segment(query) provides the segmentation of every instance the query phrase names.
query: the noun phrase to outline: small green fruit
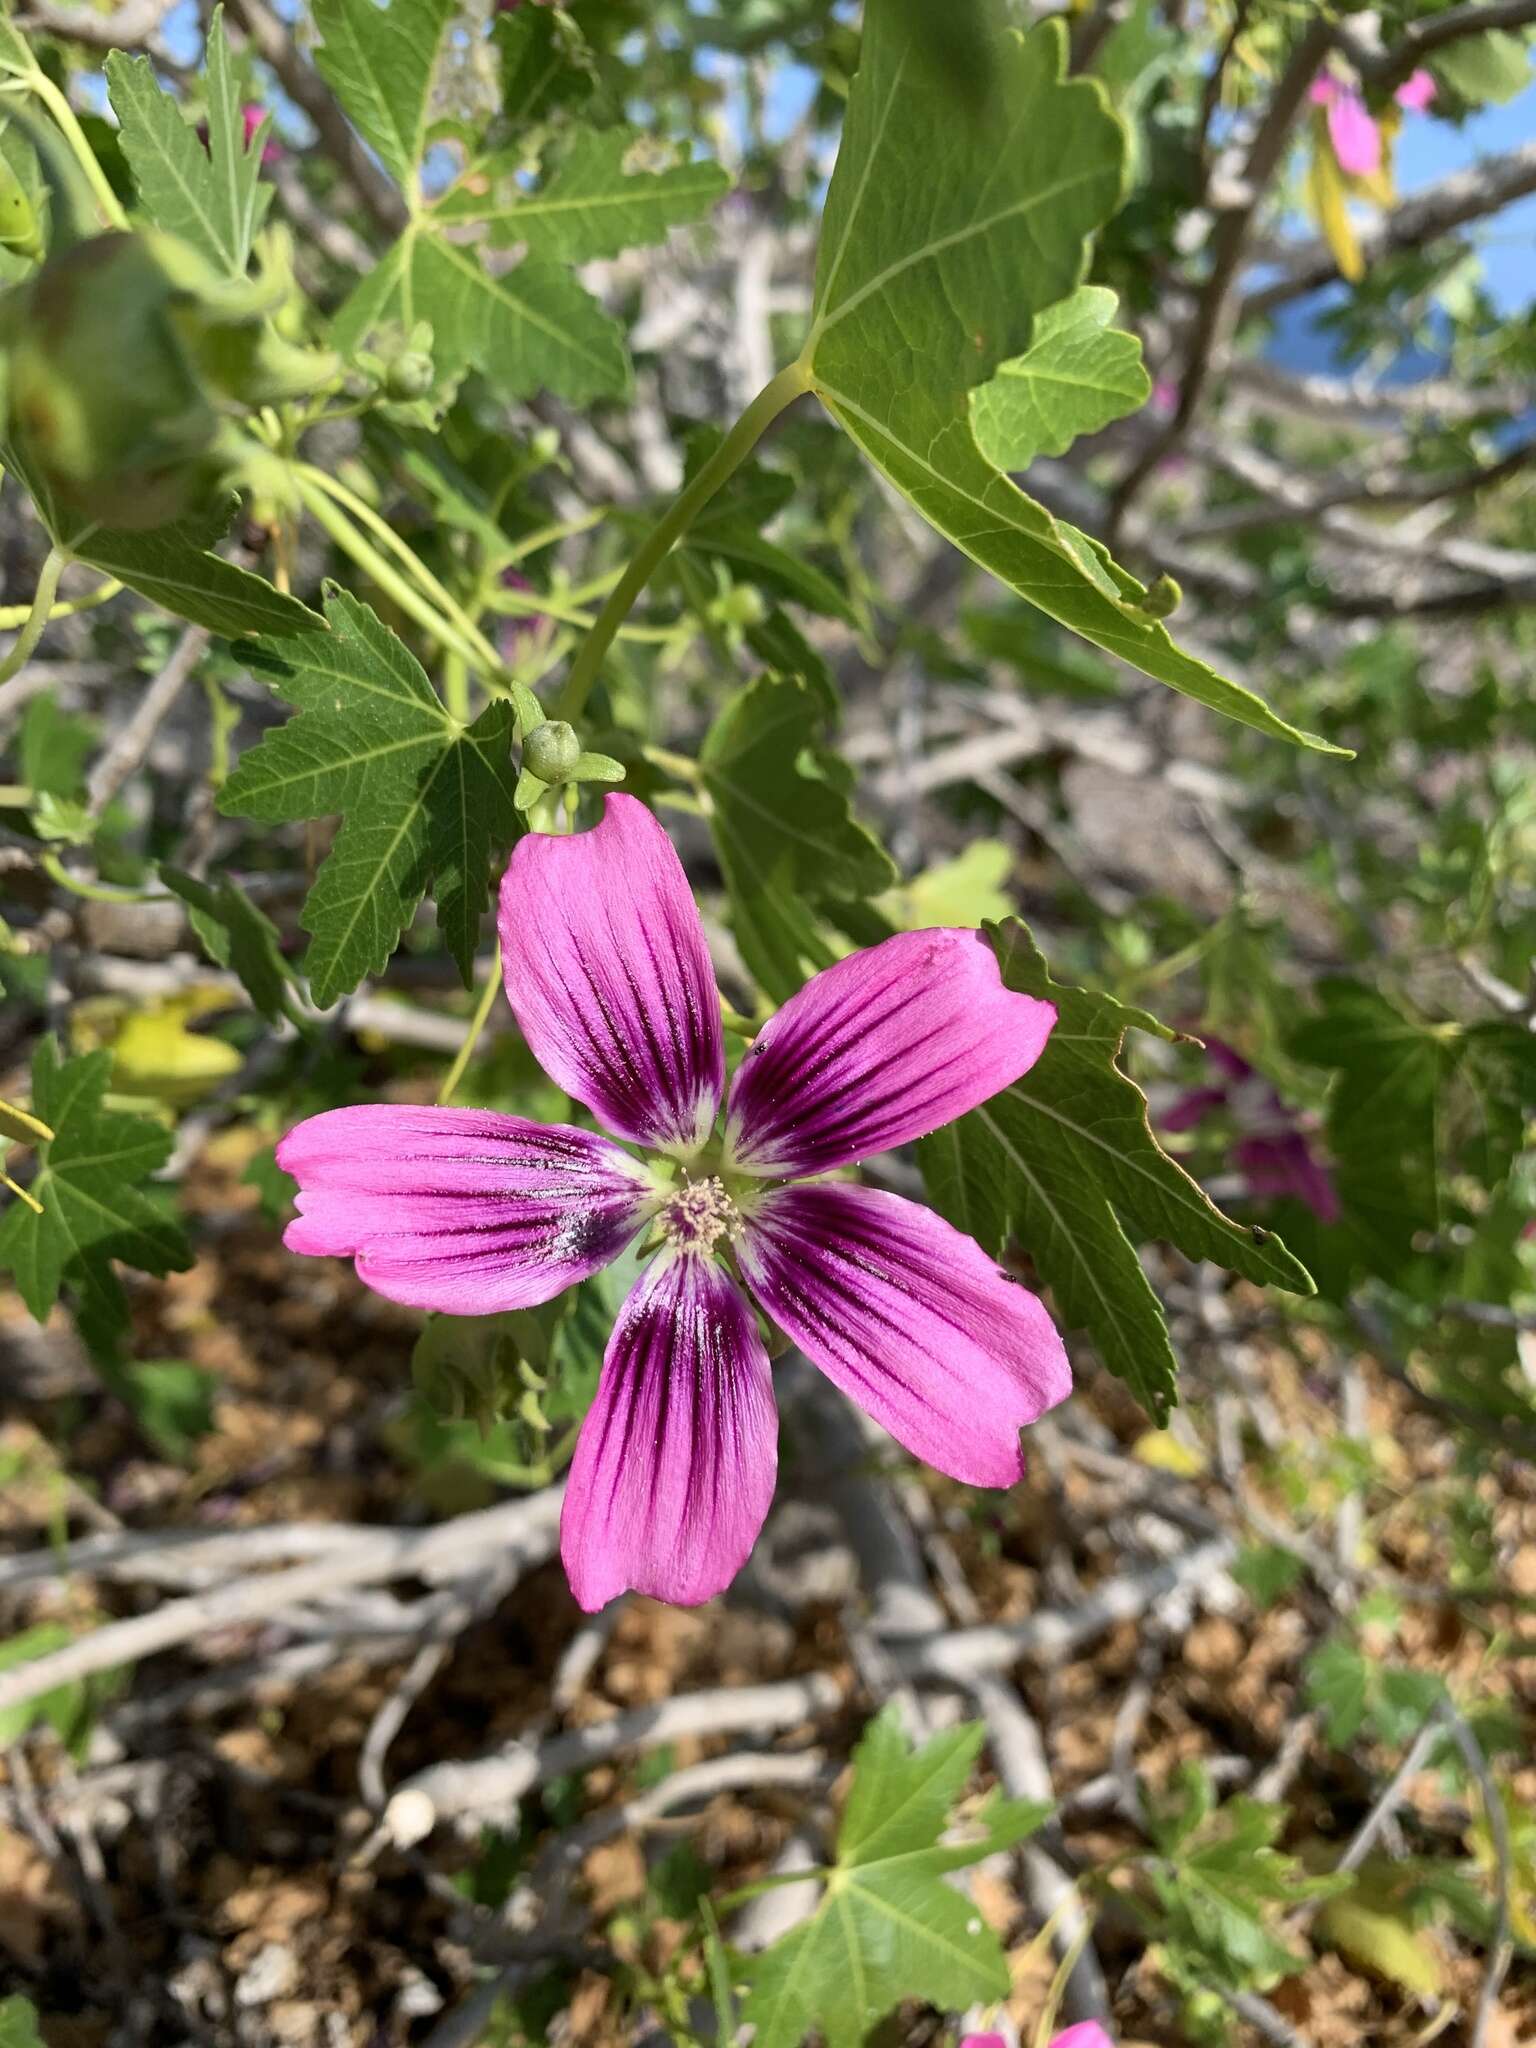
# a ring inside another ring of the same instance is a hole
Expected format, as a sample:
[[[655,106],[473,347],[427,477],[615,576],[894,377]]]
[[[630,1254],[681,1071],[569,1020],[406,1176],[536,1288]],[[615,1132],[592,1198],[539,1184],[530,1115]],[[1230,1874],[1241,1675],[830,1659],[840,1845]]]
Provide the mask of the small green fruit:
[[[572,726],[562,721],[548,721],[527,734],[523,746],[523,766],[550,786],[566,783],[582,758],[580,740]]]
[[[433,388],[435,372],[431,357],[418,351],[407,351],[394,360],[389,366],[384,384],[388,395],[394,398],[408,401],[426,396]]]

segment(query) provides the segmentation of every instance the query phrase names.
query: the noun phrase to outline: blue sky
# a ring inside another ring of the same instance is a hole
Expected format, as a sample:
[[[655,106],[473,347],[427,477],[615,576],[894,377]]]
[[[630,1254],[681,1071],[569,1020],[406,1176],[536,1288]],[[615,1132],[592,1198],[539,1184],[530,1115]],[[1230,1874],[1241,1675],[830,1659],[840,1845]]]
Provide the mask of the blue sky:
[[[1535,84],[1504,106],[1485,108],[1459,126],[1429,117],[1405,117],[1398,148],[1398,185],[1405,196],[1483,157],[1494,156],[1536,139],[1536,88]],[[1517,312],[1536,301],[1536,194],[1509,207],[1477,235],[1490,290],[1503,312]]]
[[[1498,154],[1536,137],[1536,88],[1535,84],[1505,106],[1486,108],[1457,126],[1429,115],[1406,117],[1398,144],[1398,184],[1405,196],[1482,157]],[[1475,231],[1491,293],[1502,311],[1516,312],[1536,302],[1536,194],[1506,209],[1497,222]],[[815,75],[803,66],[780,66],[774,74],[765,124],[772,140],[780,140],[802,116],[816,87]],[[181,61],[195,62],[200,36],[194,0],[183,0],[165,22],[166,39]],[[290,0],[278,0],[280,13],[291,14]]]

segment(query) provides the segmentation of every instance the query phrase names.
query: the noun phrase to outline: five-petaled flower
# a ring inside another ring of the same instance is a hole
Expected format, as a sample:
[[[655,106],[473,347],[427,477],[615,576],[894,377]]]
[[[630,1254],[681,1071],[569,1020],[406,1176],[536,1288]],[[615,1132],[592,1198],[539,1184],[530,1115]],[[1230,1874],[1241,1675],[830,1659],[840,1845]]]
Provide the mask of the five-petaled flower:
[[[1022,1475],[1019,1430],[1069,1393],[1071,1371],[1045,1307],[964,1234],[910,1200],[824,1177],[938,1128],[1008,1086],[1035,1063],[1056,1020],[1053,1006],[1004,987],[990,945],[974,930],[906,932],[829,967],[786,1003],[754,1039],[727,1092],[721,1010],[703,930],[682,866],[663,828],[636,799],[610,795],[599,826],[575,836],[529,835],[517,844],[502,887],[500,918],[508,1000],[527,1042],[549,1076],[642,1159],[595,1132],[474,1110],[372,1104],[326,1111],[290,1131],[276,1156],[302,1187],[285,1242],[298,1253],[352,1255],[361,1278],[385,1297],[427,1309],[475,1316],[541,1304],[608,1264],[645,1228],[656,1245],[619,1313],[572,1463],[562,1515],[562,1553],[576,1600],[592,1611],[628,1587],[688,1605],[722,1591],[750,1552],[774,1493],[777,1425],[767,1350],[752,1303],[911,1452],[965,1483],[1003,1487]]]

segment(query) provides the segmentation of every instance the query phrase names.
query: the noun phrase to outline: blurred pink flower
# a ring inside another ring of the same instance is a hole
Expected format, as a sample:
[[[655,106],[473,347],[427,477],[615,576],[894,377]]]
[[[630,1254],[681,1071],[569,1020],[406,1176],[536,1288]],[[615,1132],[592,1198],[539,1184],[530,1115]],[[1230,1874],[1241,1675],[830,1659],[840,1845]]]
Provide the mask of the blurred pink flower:
[[[1432,74],[1420,67],[1397,90],[1394,96],[1398,104],[1406,110],[1416,112],[1423,112],[1433,103],[1437,92],[1437,86]]]
[[[267,109],[256,103],[247,103],[242,108],[243,143],[248,150],[267,115]],[[262,149],[261,160],[263,167],[269,166],[281,160],[285,154],[282,146],[269,136]],[[210,135],[207,121],[198,123],[196,133],[206,149],[210,147]]]
[[[1327,125],[1334,153],[1341,169],[1352,176],[1373,177],[1381,168],[1383,149],[1379,124],[1368,111],[1358,86],[1327,74],[1315,80],[1310,89],[1310,101],[1327,109]],[[1418,69],[1395,91],[1394,100],[1407,111],[1422,112],[1433,102],[1437,91],[1434,79],[1426,70]]]
[[[1205,1039],[1207,1055],[1224,1079],[1186,1092],[1159,1120],[1169,1134],[1190,1131],[1219,1111],[1227,1114],[1238,1133],[1230,1157],[1255,1198],[1292,1197],[1304,1203],[1325,1225],[1338,1222],[1341,1211],[1336,1187],[1327,1165],[1314,1152],[1300,1114],[1286,1105],[1272,1086],[1235,1049],[1218,1038]],[[1090,2044],[1072,2043],[1069,2048],[1090,2048]]]
[[[513,665],[539,642],[550,637],[554,623],[542,612],[503,614],[498,625],[497,644],[501,659],[509,665]],[[503,589],[532,595],[534,585],[515,566],[502,570],[499,580]]]

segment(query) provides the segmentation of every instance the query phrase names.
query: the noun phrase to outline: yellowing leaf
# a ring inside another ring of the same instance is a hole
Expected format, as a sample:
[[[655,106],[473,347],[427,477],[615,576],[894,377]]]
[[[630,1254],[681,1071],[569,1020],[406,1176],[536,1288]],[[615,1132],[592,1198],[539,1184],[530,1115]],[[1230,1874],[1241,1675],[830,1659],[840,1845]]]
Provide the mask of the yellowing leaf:
[[[193,1101],[239,1069],[243,1061],[237,1048],[224,1040],[190,1030],[191,1023],[211,1008],[225,1008],[228,998],[220,991],[193,992],[158,1004],[151,1010],[135,1013],[125,1021],[114,1046],[114,1083],[125,1093],[151,1095],[172,1102]]]
[[[230,1007],[228,995],[220,988],[205,984],[133,1011],[114,1001],[81,1004],[71,1025],[74,1050],[109,1049],[113,1055],[112,1082],[117,1092],[179,1104],[194,1101],[241,1067],[241,1053],[229,1042],[190,1029],[200,1019]]]
[[[1348,213],[1345,180],[1333,152],[1322,113],[1318,110],[1305,189],[1307,205],[1329,246],[1343,277],[1355,283],[1364,275],[1363,256]]]
[[[977,839],[959,857],[931,866],[875,900],[875,907],[900,929],[917,930],[938,926],[979,926],[985,922],[1002,920],[1012,913],[1012,903],[1002,886],[1013,865],[1013,854],[1001,840]]]
[[[1150,1468],[1185,1478],[1199,1477],[1208,1469],[1208,1461],[1198,1447],[1191,1445],[1167,1429],[1146,1431],[1132,1447],[1132,1457]]]
[[[1324,1940],[1357,1966],[1425,2000],[1440,1996],[1442,1976],[1437,1950],[1425,1932],[1388,1912],[1361,1903],[1356,1897],[1346,1896],[1325,1901],[1319,1912],[1316,1929]]]

